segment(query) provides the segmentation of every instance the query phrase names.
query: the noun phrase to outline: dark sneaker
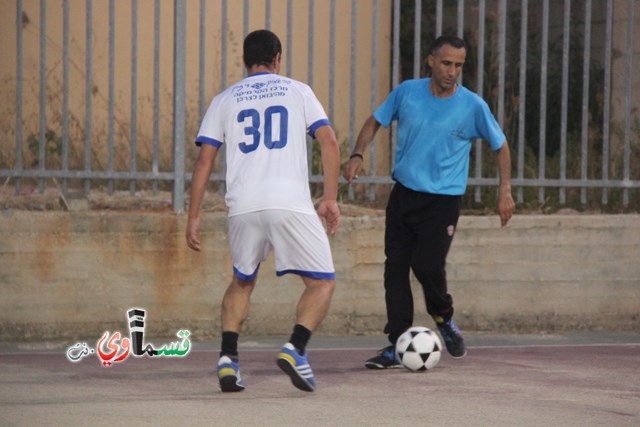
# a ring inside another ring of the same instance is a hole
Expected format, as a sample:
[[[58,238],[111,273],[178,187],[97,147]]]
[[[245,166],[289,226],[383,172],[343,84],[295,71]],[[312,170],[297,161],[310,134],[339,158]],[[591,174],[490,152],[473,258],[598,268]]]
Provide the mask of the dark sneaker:
[[[377,355],[369,359],[365,363],[365,367],[371,369],[380,369],[399,368],[402,366],[396,356],[395,349],[394,345],[390,345],[380,350]]]
[[[313,372],[308,361],[306,352],[302,355],[299,354],[291,343],[286,343],[282,348],[277,359],[277,364],[290,378],[294,386],[303,391],[313,392],[316,387]]]
[[[221,390],[224,392],[237,392],[242,391],[246,388],[240,376],[239,363],[233,360],[228,356],[225,355],[220,357],[217,367],[217,374],[219,381]]]
[[[452,318],[448,322],[436,323],[438,329],[445,343],[447,350],[453,358],[461,358],[465,356],[467,352],[462,334]]]

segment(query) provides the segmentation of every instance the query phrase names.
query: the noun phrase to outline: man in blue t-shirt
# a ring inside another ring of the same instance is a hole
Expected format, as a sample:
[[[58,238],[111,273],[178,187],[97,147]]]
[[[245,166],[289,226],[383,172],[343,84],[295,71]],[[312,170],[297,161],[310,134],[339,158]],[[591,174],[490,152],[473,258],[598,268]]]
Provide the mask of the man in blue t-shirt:
[[[512,217],[515,206],[511,193],[510,175],[511,159],[506,138],[484,99],[457,83],[466,57],[466,47],[463,40],[455,36],[441,36],[435,42],[428,57],[428,63],[432,71],[431,78],[408,80],[396,87],[374,113],[367,119],[360,132],[353,152],[344,172],[345,177],[351,184],[359,175],[363,161],[363,154],[381,126],[387,127],[397,120],[398,140],[392,174],[395,184],[390,195],[386,210],[385,251],[386,258],[384,280],[387,315],[387,323],[384,330],[391,344],[365,363],[366,368],[383,369],[401,366],[395,355],[395,344],[399,336],[412,325],[414,312],[413,297],[410,285],[410,270],[423,287],[427,311],[432,316],[450,354],[455,358],[465,357],[466,349],[461,332],[453,320],[453,300],[447,289],[445,266],[447,256],[458,222],[461,200],[467,186],[470,152],[473,139],[480,138],[488,142],[497,155],[500,179],[497,209],[503,227]]]

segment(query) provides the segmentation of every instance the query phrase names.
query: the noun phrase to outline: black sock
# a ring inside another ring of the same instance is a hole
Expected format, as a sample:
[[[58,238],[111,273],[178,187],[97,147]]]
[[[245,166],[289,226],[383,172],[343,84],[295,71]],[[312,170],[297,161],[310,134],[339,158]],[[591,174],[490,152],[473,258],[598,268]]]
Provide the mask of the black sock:
[[[237,346],[239,337],[239,333],[226,331],[222,333],[222,338],[220,356],[226,355],[231,357],[233,359],[237,360],[238,356]]]
[[[305,327],[297,323],[294,328],[293,332],[290,338],[290,343],[294,346],[296,350],[300,355],[304,354],[306,346],[311,336],[311,331]]]

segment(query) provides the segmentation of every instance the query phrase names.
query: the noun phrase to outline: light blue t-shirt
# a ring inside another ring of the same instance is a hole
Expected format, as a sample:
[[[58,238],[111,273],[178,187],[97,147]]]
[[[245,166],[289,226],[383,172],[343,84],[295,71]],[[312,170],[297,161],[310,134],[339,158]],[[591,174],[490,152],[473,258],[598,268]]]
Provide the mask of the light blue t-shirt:
[[[473,138],[480,138],[488,142],[493,150],[499,150],[507,139],[485,101],[476,94],[460,85],[452,96],[445,98],[434,97],[429,88],[430,78],[405,81],[395,88],[373,114],[375,119],[386,129],[394,119],[398,121],[398,140],[392,177],[406,187],[417,191],[435,194],[454,195],[463,195],[466,189],[468,177],[470,152]]]

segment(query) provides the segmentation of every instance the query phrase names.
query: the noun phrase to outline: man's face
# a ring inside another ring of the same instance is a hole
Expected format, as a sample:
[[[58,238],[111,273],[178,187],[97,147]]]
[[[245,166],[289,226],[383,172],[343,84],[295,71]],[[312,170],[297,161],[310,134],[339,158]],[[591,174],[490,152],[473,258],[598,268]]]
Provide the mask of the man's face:
[[[454,92],[456,81],[460,74],[465,61],[466,51],[464,48],[456,48],[450,45],[445,44],[438,49],[434,55],[429,55],[428,62],[432,70],[432,88],[436,96],[446,96],[450,95]]]

